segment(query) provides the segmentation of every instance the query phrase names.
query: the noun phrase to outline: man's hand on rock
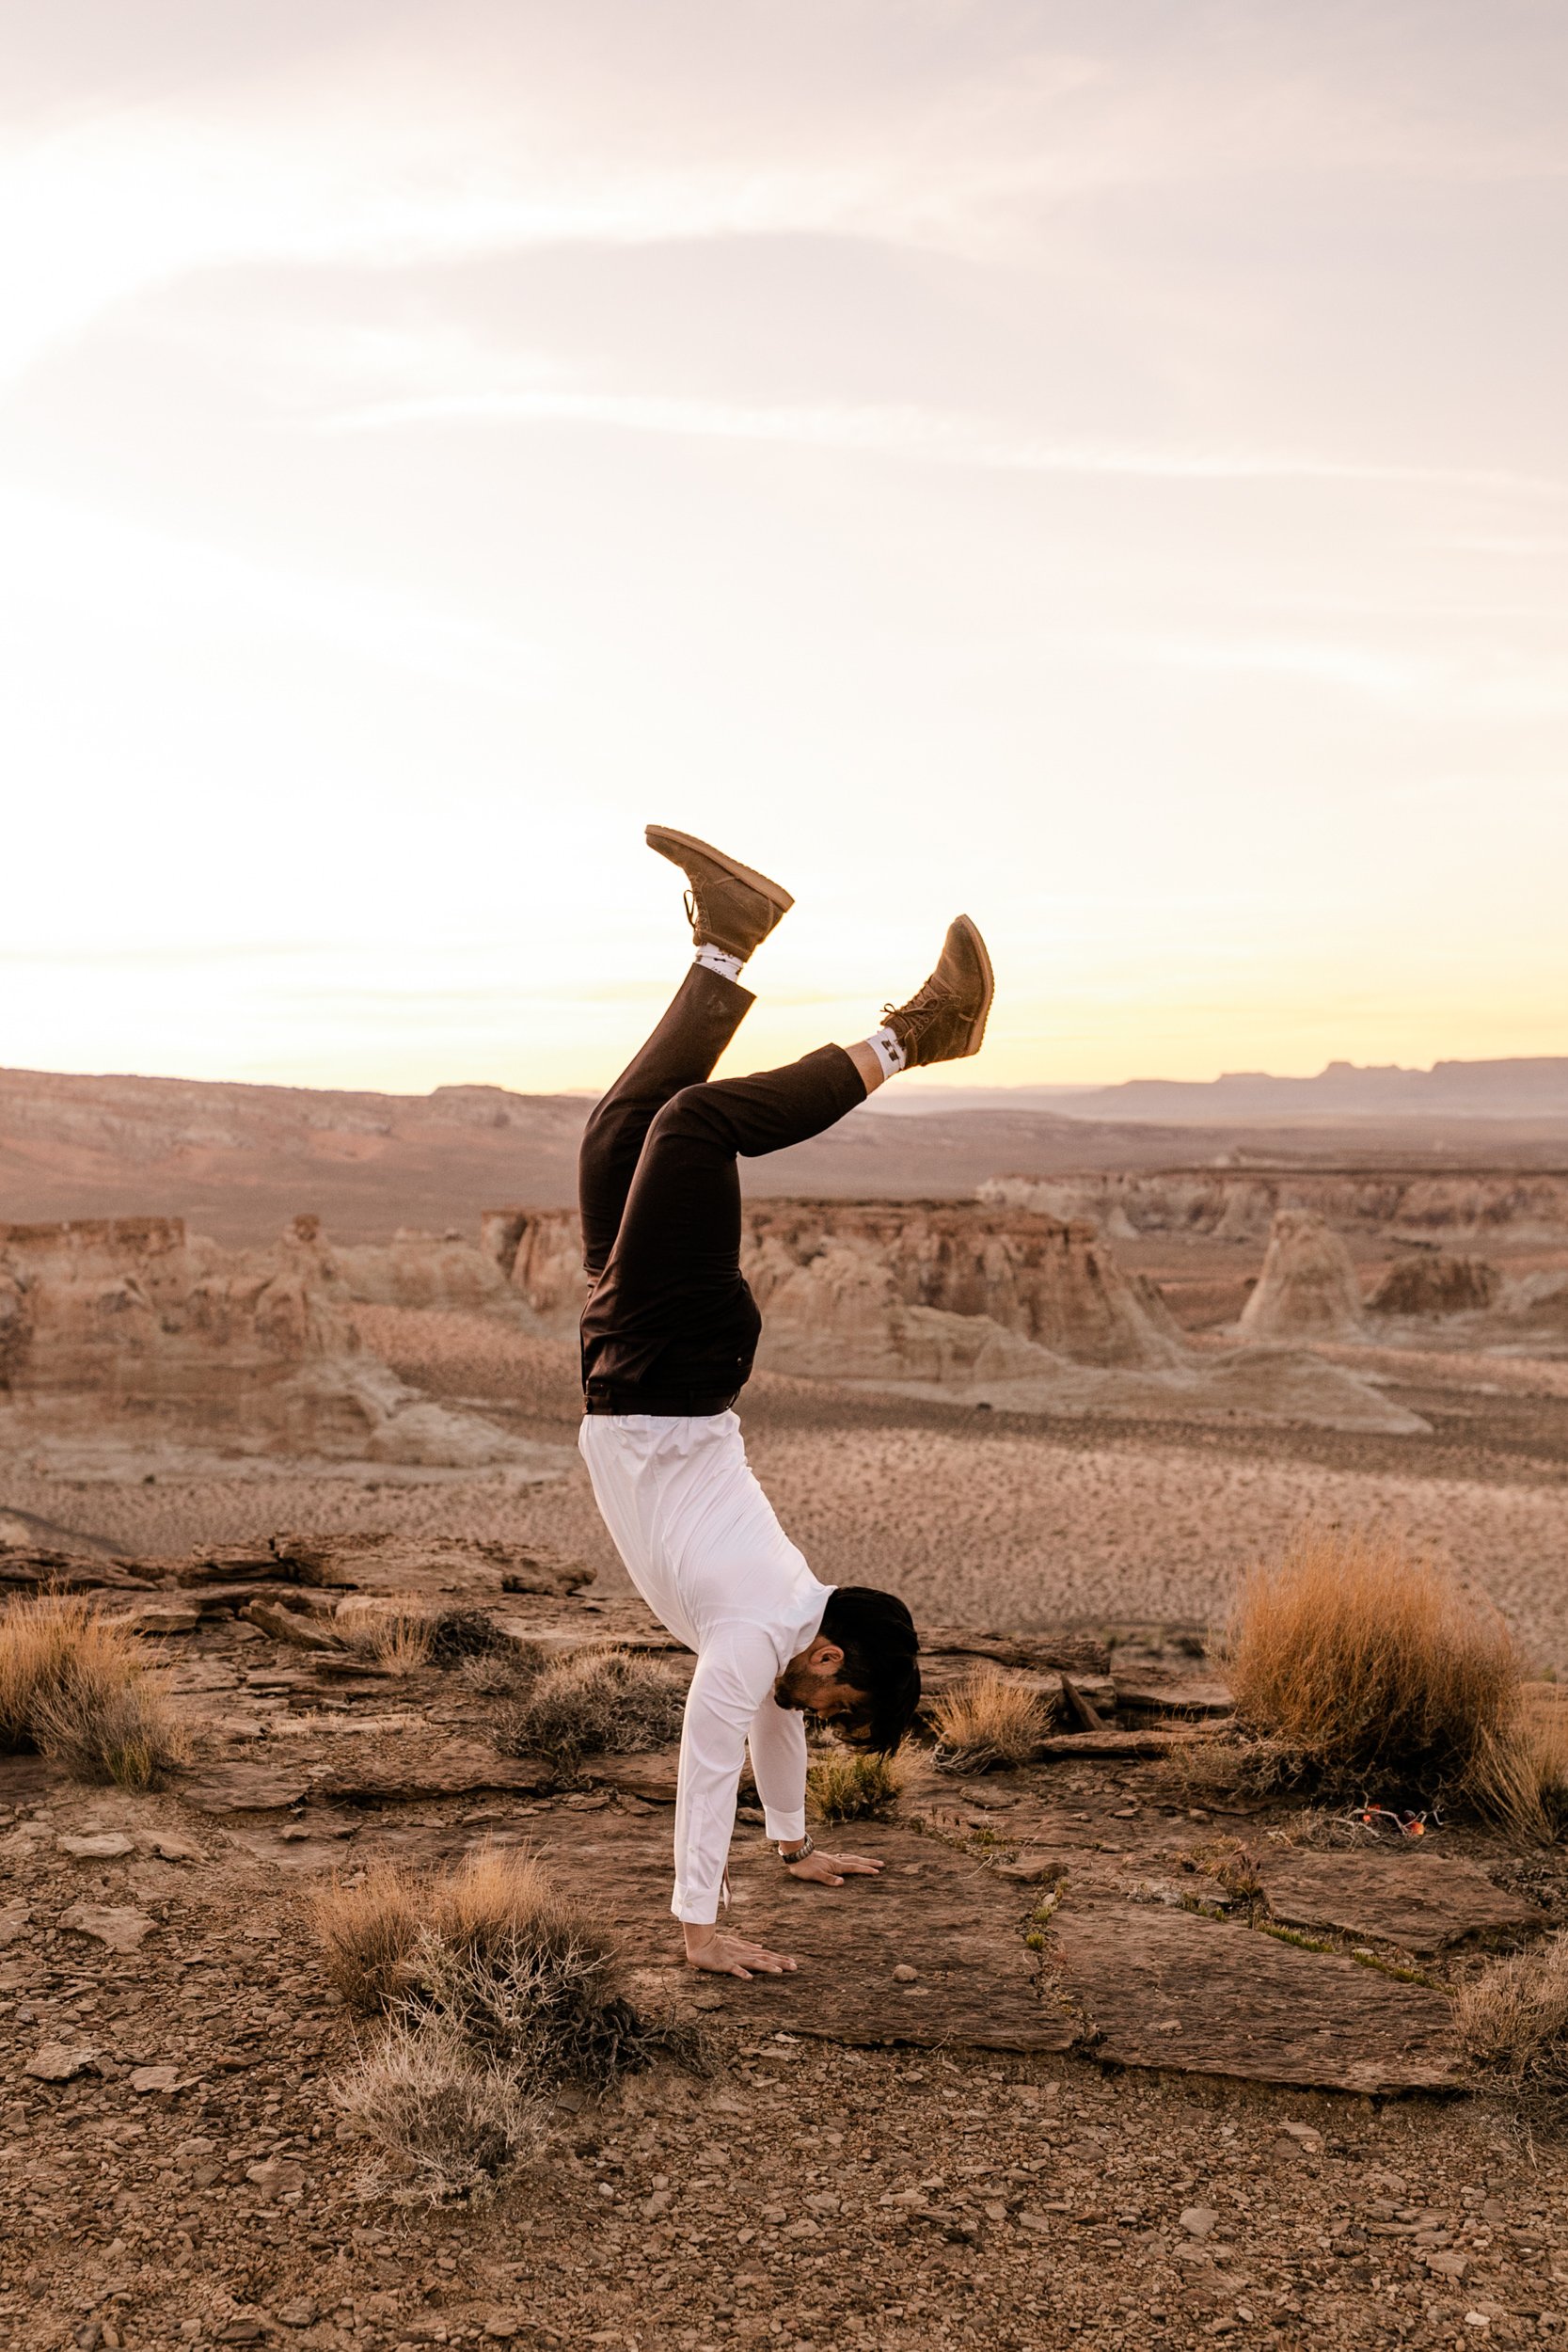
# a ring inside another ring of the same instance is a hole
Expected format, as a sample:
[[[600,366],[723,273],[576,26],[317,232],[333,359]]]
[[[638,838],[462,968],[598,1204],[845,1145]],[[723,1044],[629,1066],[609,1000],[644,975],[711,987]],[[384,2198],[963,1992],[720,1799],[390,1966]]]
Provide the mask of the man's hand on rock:
[[[802,1882],[834,1886],[841,1885],[845,1877],[854,1875],[878,1875],[884,1866],[879,1861],[851,1854],[833,1854],[815,1849],[801,1860],[787,1864],[791,1877]]]
[[[793,1957],[781,1955],[729,1931],[688,1923],[685,1932],[687,1964],[700,1969],[731,1975],[748,1980],[756,1974],[774,1975],[794,1972],[797,1964]]]

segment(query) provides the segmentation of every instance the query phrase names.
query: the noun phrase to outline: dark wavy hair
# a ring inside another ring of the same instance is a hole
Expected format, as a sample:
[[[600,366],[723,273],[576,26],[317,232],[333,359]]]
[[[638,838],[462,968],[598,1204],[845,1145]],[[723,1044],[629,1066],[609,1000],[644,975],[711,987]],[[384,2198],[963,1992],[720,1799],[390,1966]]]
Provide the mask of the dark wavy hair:
[[[919,1704],[922,1687],[918,1661],[919,1642],[912,1617],[903,1600],[878,1589],[852,1585],[834,1588],[825,1609],[819,1632],[844,1651],[843,1682],[865,1694],[865,1703],[841,1724],[855,1744],[884,1753],[895,1752],[910,1729]]]

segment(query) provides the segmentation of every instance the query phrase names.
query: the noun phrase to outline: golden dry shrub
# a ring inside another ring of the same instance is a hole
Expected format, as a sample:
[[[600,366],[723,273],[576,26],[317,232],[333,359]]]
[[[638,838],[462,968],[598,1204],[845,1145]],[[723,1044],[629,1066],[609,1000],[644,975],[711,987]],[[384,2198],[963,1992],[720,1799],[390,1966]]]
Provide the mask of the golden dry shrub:
[[[886,1810],[900,1795],[907,1776],[897,1756],[869,1751],[831,1750],[814,1756],[807,1769],[807,1793],[819,1819],[827,1823],[854,1821],[873,1817]]]
[[[1486,1733],[1478,1743],[1466,1773],[1465,1792],[1476,1808],[1511,1835],[1527,1841],[1550,1843],[1568,1822],[1568,1694],[1550,1684],[1525,1685],[1514,1716],[1497,1733]]]
[[[365,2013],[390,2010],[412,2024],[432,2020],[519,2080],[574,2079],[601,2082],[646,2065],[656,2048],[691,2057],[681,2032],[642,2019],[625,1994],[623,1960],[617,1941],[578,1905],[559,1893],[535,1857],[485,1847],[448,1872],[426,1873],[390,1863],[372,1871],[356,1885],[336,1883],[314,1895],[309,1907],[329,1978],[351,2006]]]
[[[1050,1727],[1050,1708],[1040,1693],[988,1666],[974,1669],[934,1704],[931,1714],[938,1740],[938,1762],[942,1769],[955,1771],[1015,1768],[1032,1758]]]
[[[1519,1712],[1522,1671],[1513,1638],[1497,1610],[1393,1535],[1320,1528],[1301,1533],[1276,1561],[1254,1569],[1243,1581],[1227,1633],[1228,1670],[1241,1726],[1284,1742],[1323,1772],[1403,1781],[1433,1789],[1463,1786],[1478,1756],[1509,1731]]]
[[[1568,2090],[1568,1936],[1560,1934],[1540,1947],[1491,1963],[1461,1984],[1454,1998],[1454,2026],[1459,2045],[1477,2073],[1521,2091],[1531,2090],[1559,2094]]]
[[[393,1676],[413,1675],[431,1661],[437,1624],[430,1612],[414,1609],[377,1609],[361,1602],[339,1609],[333,1625],[353,1649],[374,1660]]]
[[[75,1597],[45,1595],[10,1601],[0,1617],[0,1747],[34,1746],[60,1761],[74,1777],[138,1789],[150,1787],[189,1754],[189,1741],[136,1636]]]

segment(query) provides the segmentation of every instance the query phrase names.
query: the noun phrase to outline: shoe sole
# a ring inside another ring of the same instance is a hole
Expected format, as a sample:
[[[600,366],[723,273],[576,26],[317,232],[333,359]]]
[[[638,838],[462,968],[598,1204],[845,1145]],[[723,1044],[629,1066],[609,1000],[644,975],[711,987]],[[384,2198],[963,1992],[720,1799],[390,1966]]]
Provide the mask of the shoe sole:
[[[645,840],[651,849],[678,865],[683,865],[682,852],[696,852],[724,873],[756,890],[782,914],[793,908],[794,898],[782,885],[698,837],[658,824],[645,827]]]
[[[961,1054],[951,1058],[970,1057],[979,1051],[995,991],[994,973],[985,942],[974,919],[961,914],[956,920],[954,928],[961,930],[974,949],[982,973],[984,992],[982,1001],[969,1029],[969,1040]]]

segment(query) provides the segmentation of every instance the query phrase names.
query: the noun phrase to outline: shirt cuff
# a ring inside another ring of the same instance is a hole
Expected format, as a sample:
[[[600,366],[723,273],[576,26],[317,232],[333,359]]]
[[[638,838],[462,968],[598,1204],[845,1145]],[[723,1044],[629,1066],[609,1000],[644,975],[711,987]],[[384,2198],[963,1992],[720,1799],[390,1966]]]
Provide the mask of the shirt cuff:
[[[786,1812],[765,1807],[765,1822],[767,1838],[773,1843],[800,1843],[805,1836],[805,1814],[803,1805]]]

